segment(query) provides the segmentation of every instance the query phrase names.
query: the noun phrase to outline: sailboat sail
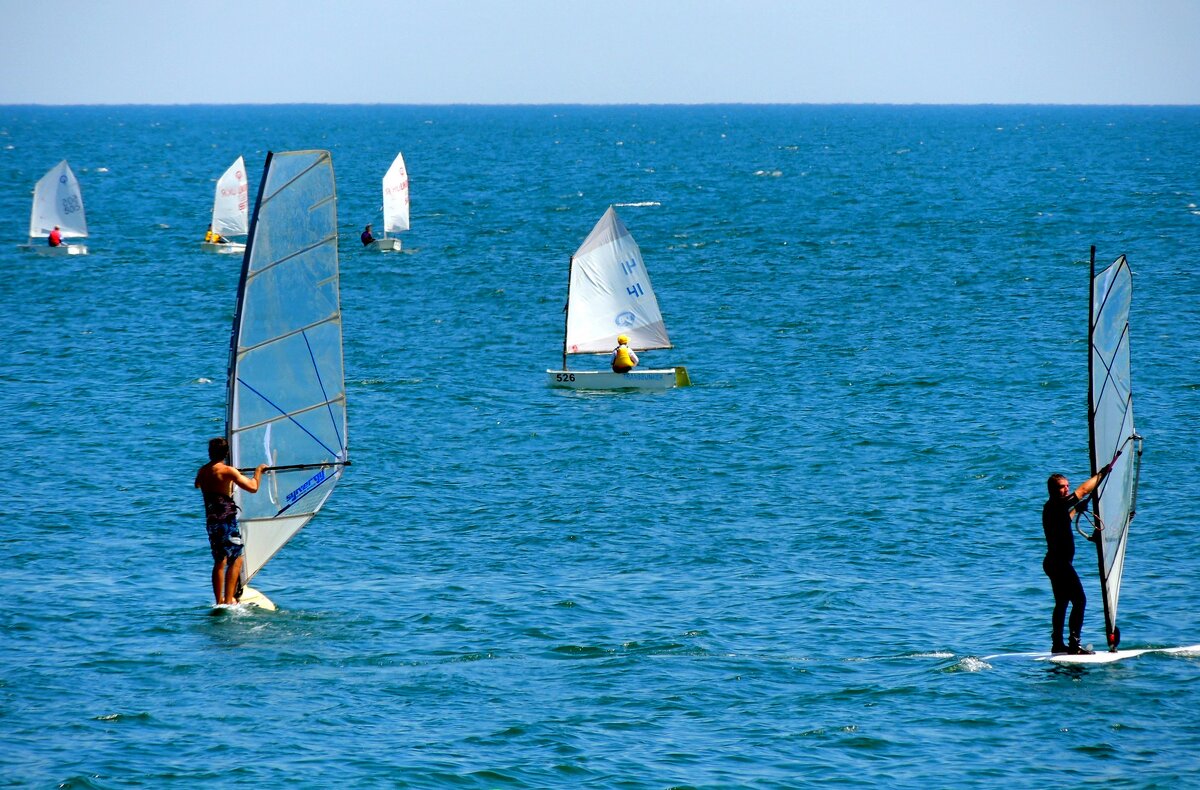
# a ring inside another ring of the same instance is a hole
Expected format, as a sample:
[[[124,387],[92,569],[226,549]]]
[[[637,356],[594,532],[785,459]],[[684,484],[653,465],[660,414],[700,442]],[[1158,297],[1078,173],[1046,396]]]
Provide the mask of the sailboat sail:
[[[227,431],[234,466],[245,469],[264,463],[272,467],[264,476],[257,495],[235,489],[245,547],[242,580],[244,584],[317,513],[329,497],[349,461],[340,310],[335,180],[328,151],[300,151],[268,154],[245,253],[232,336],[228,380]]]
[[[88,233],[81,191],[78,180],[65,159],[43,176],[36,184],[30,223],[30,238],[47,238],[54,227],[58,226],[63,237],[87,237]]]
[[[1129,526],[1135,514],[1142,441],[1135,429],[1131,389],[1129,333],[1129,314],[1132,290],[1132,276],[1124,255],[1097,275],[1093,247],[1092,258],[1091,307],[1089,329],[1089,417],[1091,466],[1093,474],[1111,462],[1113,470],[1101,482],[1095,494],[1092,507],[1099,528],[1094,538],[1097,546],[1108,645],[1114,651],[1121,637],[1117,623],[1118,604]]]
[[[216,184],[212,218],[212,230],[223,236],[245,236],[248,231],[248,182],[243,158],[239,156],[220,178]]]
[[[564,348],[565,354],[586,354],[609,353],[617,344],[616,338],[622,334],[629,336],[629,347],[639,351],[672,347],[639,248],[611,205],[572,258]]]
[[[408,230],[410,226],[410,207],[408,175],[402,153],[398,153],[382,181],[383,197],[384,227],[385,233],[394,233]]]

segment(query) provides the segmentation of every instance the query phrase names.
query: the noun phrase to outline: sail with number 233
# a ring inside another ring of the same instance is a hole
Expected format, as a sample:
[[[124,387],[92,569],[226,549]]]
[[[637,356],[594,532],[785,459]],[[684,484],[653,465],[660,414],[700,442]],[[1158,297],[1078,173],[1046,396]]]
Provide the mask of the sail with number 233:
[[[268,466],[256,495],[234,488],[245,548],[241,582],[244,586],[323,507],[349,463],[340,302],[335,180],[330,155],[326,150],[268,153],[244,258],[231,342],[228,377],[227,430],[233,465],[247,473],[260,463]],[[246,588],[239,600],[274,608],[261,594]]]
[[[1089,340],[1089,419],[1091,470],[1093,474],[1112,462],[1112,470],[1100,483],[1093,497],[1091,517],[1095,525],[1091,538],[1097,547],[1108,647],[1115,652],[1120,641],[1120,630],[1117,624],[1118,601],[1130,524],[1136,512],[1136,499],[1143,439],[1135,430],[1131,385],[1129,313],[1132,293],[1132,273],[1124,255],[1098,274],[1095,268],[1095,247],[1091,251],[1091,278]]]

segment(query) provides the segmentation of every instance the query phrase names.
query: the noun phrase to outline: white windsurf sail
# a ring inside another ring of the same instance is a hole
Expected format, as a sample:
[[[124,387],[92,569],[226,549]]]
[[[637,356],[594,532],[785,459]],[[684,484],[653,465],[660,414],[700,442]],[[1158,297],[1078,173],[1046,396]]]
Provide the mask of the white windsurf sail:
[[[33,200],[29,238],[46,238],[57,225],[64,238],[80,238],[88,236],[84,207],[80,186],[67,161],[63,160],[50,170],[37,182]]]
[[[617,336],[624,334],[629,337],[629,347],[636,351],[672,348],[639,248],[611,205],[571,259],[564,350],[564,357],[569,354],[608,354],[617,346]]]
[[[410,213],[409,180],[402,153],[398,153],[382,181],[384,225],[384,233],[396,233],[408,230],[410,226]]]
[[[225,171],[216,184],[212,218],[212,230],[223,236],[245,236],[248,232],[248,182],[243,158],[239,156],[235,162]]]
[[[233,465],[246,471],[263,462],[270,466],[256,495],[234,488],[245,547],[242,581],[244,585],[322,508],[349,462],[340,305],[335,182],[330,154],[326,151],[268,153],[244,259],[232,336],[228,378],[227,431]]]
[[[1135,431],[1131,388],[1129,318],[1132,290],[1131,272],[1124,254],[1097,275],[1095,268],[1095,247],[1091,254],[1091,277],[1089,340],[1089,421],[1091,467],[1093,475],[1110,462],[1114,465],[1095,493],[1091,509],[1099,527],[1092,537],[1097,546],[1108,646],[1115,651],[1121,638],[1117,624],[1118,602],[1130,523],[1136,512],[1136,496],[1143,440]]]

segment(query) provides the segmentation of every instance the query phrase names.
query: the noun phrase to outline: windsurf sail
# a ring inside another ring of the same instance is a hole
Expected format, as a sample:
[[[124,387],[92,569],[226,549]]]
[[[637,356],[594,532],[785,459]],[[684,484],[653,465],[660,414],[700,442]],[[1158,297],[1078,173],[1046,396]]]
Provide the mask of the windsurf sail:
[[[79,182],[65,159],[45,174],[36,184],[30,222],[29,238],[47,238],[54,227],[58,226],[63,237],[88,237],[88,232]]]
[[[409,180],[402,153],[398,153],[382,181],[384,224],[384,233],[395,233],[408,230],[410,226],[410,213]]]
[[[607,354],[617,346],[617,336],[624,334],[629,337],[629,347],[637,351],[670,348],[671,343],[638,246],[611,205],[573,256],[570,271],[564,349],[564,357],[569,354]]]
[[[326,150],[268,153],[245,251],[231,342],[228,377],[227,432],[234,467],[249,469],[263,463],[269,465],[256,495],[234,488],[244,543],[243,585],[247,582],[322,508],[349,463],[340,306],[335,182],[330,154]]]
[[[1136,433],[1132,401],[1129,334],[1129,314],[1132,291],[1131,271],[1124,254],[1102,271],[1096,273],[1094,246],[1091,252],[1091,282],[1089,336],[1089,421],[1091,468],[1093,474],[1112,462],[1112,471],[1102,480],[1093,497],[1092,512],[1098,529],[1092,535],[1097,547],[1108,647],[1115,651],[1121,638],[1117,622],[1119,594],[1130,524],[1136,512],[1136,498],[1143,438]]]
[[[216,184],[212,218],[212,230],[223,236],[245,236],[248,232],[248,182],[243,158],[239,156],[220,178]]]

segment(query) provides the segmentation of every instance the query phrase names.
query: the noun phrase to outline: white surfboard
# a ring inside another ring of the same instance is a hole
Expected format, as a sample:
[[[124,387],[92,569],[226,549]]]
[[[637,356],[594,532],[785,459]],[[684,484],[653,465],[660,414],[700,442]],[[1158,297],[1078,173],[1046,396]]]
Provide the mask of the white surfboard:
[[[1178,655],[1200,657],[1200,644],[1188,646],[1161,648],[1147,648],[1111,651],[1099,651],[1089,655],[1076,655],[1063,653],[1036,652],[999,654],[983,657],[984,661],[1011,658],[1026,658],[1031,660],[1064,664],[1107,664],[1149,653],[1180,654]]]
[[[256,607],[268,611],[276,611],[277,607],[269,598],[256,589],[247,586],[243,588],[241,595],[238,600],[240,605]]]

